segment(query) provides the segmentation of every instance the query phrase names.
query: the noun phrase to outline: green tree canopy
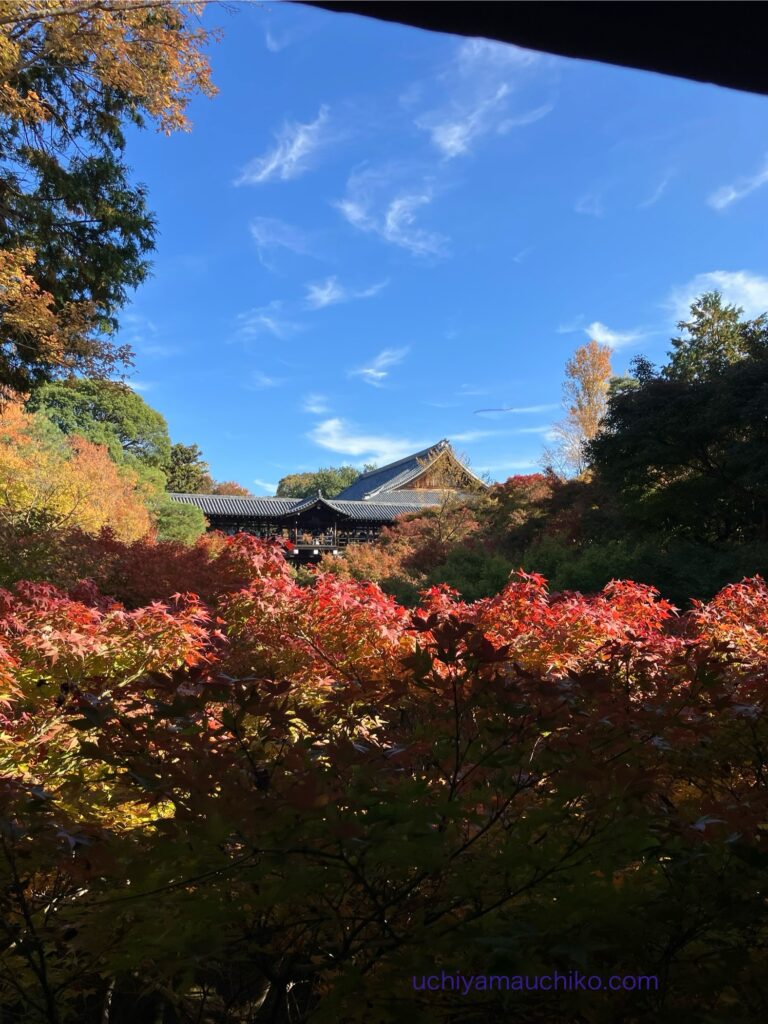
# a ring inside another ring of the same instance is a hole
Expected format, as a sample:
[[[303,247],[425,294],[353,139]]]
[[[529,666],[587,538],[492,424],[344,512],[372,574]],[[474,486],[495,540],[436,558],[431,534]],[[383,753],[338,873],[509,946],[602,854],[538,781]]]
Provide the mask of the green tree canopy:
[[[681,334],[673,338],[669,361],[663,372],[669,379],[687,381],[709,380],[722,374],[727,367],[747,357],[759,357],[768,353],[768,313],[751,320],[742,320],[743,309],[725,303],[719,291],[704,293],[691,304],[690,320],[678,322],[677,327]]]
[[[213,93],[207,61],[201,50],[208,34],[194,24],[194,5],[171,2],[124,3],[120,0],[79,0],[78,4],[30,2],[4,4],[0,13],[0,271],[0,366],[0,383],[25,393],[42,382],[73,372],[105,376],[130,357],[130,351],[113,343],[117,315],[129,292],[146,278],[156,229],[143,186],[132,181],[124,156],[126,126],[140,127],[153,122],[165,132],[188,126],[183,112],[193,92]],[[23,275],[24,289],[13,287]]]
[[[170,452],[170,459],[167,472],[167,491],[178,493],[212,493],[214,482],[210,474],[208,464],[203,460],[200,448],[197,444],[187,445],[177,443],[172,445]]]
[[[145,402],[141,396],[123,384],[101,380],[73,379],[68,381],[47,383],[35,391],[27,403],[27,410],[42,413],[66,434],[78,433],[95,443],[105,445],[114,459],[121,462],[123,456],[130,456],[147,466],[167,470],[171,452],[171,445],[167,424],[163,416]]]
[[[281,497],[294,497],[299,498],[312,496],[320,489],[325,497],[334,497],[354,482],[360,475],[360,471],[352,466],[347,465],[339,467],[326,467],[314,472],[291,474],[282,478],[278,484],[277,495]]]
[[[591,464],[602,482],[619,497],[628,523],[643,533],[657,532],[666,536],[686,537],[700,543],[739,543],[753,539],[768,540],[768,370],[768,359],[744,359],[724,369],[715,380],[650,378],[635,388],[620,389],[611,396],[601,432],[587,445]]]

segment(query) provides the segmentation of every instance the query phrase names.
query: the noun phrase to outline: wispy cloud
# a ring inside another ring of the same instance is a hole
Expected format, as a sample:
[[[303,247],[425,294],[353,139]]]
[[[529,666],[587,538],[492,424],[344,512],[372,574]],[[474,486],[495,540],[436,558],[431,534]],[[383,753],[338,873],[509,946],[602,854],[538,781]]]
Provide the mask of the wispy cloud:
[[[454,61],[438,77],[440,100],[436,106],[421,113],[415,120],[416,127],[428,132],[432,143],[447,160],[466,155],[480,139],[495,131],[503,134],[541,119],[553,109],[553,103],[541,104],[532,109],[515,112],[509,110],[511,99],[529,68],[547,62],[539,54],[502,43],[483,39],[468,39],[459,43]]]
[[[462,443],[469,443],[489,437],[498,436],[505,432],[493,430],[475,430],[447,435],[449,440]]]
[[[298,228],[274,218],[266,217],[256,217],[250,224],[251,235],[256,245],[260,262],[268,269],[273,269],[270,257],[276,250],[283,249],[301,255],[312,255],[310,244],[306,234]]]
[[[268,51],[272,53],[279,53],[291,42],[287,36],[280,36],[273,32],[271,29],[267,28],[265,34],[265,45]]]
[[[141,344],[137,346],[141,355],[161,358],[170,357],[178,354],[183,351],[181,346],[164,344]]]
[[[719,211],[744,198],[764,185],[768,183],[768,157],[766,157],[762,167],[757,173],[749,177],[744,177],[731,184],[720,187],[707,198],[707,204]]]
[[[120,330],[121,340],[127,342],[141,357],[166,358],[178,354],[184,350],[177,344],[170,344],[157,340],[161,334],[160,329],[153,320],[134,309],[123,314],[121,318]]]
[[[556,329],[556,333],[561,334],[568,334],[582,329],[585,318],[583,314],[580,314],[568,321],[559,325]]]
[[[594,193],[587,193],[579,198],[576,202],[574,208],[575,212],[579,214],[588,215],[600,218],[603,217],[605,212],[601,195]]]
[[[475,410],[476,415],[487,415],[510,414],[514,415],[537,414],[559,408],[558,403],[553,404],[545,404],[521,407],[517,406],[486,408]]]
[[[329,141],[327,126],[329,119],[329,108],[322,104],[316,119],[308,123],[287,122],[278,134],[276,146],[266,154],[251,161],[235,181],[235,185],[247,184],[251,185],[260,184],[273,179],[286,180],[297,178],[309,169],[310,157],[317,149]]]
[[[648,336],[649,331],[641,329],[637,329],[626,331],[617,331],[598,321],[595,321],[583,328],[584,333],[589,339],[612,348],[617,348],[640,340]]]
[[[330,410],[327,397],[320,394],[311,394],[306,396],[302,404],[302,411],[313,414],[320,415],[327,414]]]
[[[270,334],[281,339],[288,337],[302,329],[302,325],[286,319],[284,312],[284,304],[278,299],[265,306],[252,309],[238,316],[240,337],[255,338],[266,334]]]
[[[649,208],[657,203],[665,192],[669,184],[670,179],[669,175],[661,181],[651,195],[645,200],[638,204],[638,208],[642,209]]]
[[[678,322],[688,317],[692,301],[707,291],[719,291],[726,302],[742,308],[746,317],[755,318],[768,310],[768,278],[746,271],[730,271],[719,270],[697,275],[685,284],[672,289],[665,306]]]
[[[306,305],[311,309],[320,309],[324,307],[357,299],[369,298],[375,296],[387,285],[388,281],[382,281],[366,288],[357,290],[349,288],[341,284],[336,276],[332,276],[320,283],[311,283],[307,285]]]
[[[393,180],[402,175],[403,171],[390,167],[353,172],[348,179],[346,197],[332,203],[353,227],[365,232],[375,234],[385,241],[405,249],[418,256],[437,256],[446,254],[447,239],[439,233],[425,229],[416,223],[417,211],[431,203],[434,197],[433,187],[429,181],[400,188],[392,195]]]
[[[511,432],[518,435],[530,434],[533,435],[543,435],[549,440],[553,435],[553,425],[551,424],[537,426],[517,428]]]
[[[254,390],[259,391],[268,389],[282,385],[285,381],[281,378],[274,378],[260,371],[253,371],[250,376],[249,381],[243,386],[248,390]]]
[[[440,151],[445,158],[450,159],[468,152],[472,142],[489,131],[493,113],[502,105],[510,90],[506,84],[502,83],[494,94],[480,101],[473,108],[455,112],[446,118],[444,114],[429,113],[416,120],[416,126],[429,132],[432,142]]]
[[[368,434],[360,432],[340,418],[332,418],[319,423],[308,435],[313,442],[326,449],[356,459],[360,462],[373,461],[379,463],[385,463],[397,460],[425,446],[425,441],[391,437],[386,435]]]
[[[260,489],[264,491],[269,495],[274,495],[277,489],[277,483],[269,482],[258,479],[253,479],[253,483]]]
[[[349,371],[349,376],[357,376],[372,386],[380,387],[388,376],[390,368],[400,363],[409,351],[407,347],[393,349],[385,349],[375,357],[369,365]]]
[[[505,119],[498,125],[497,132],[503,135],[508,133],[515,128],[522,127],[535,123],[545,117],[555,109],[554,103],[545,103],[533,109]]]
[[[534,469],[538,466],[537,462],[533,460],[528,459],[526,460],[520,460],[508,461],[476,467],[476,472],[481,473],[492,473],[516,470]]]
[[[151,390],[155,387],[155,382],[138,380],[131,380],[127,382],[130,388],[136,392],[141,393],[147,392]]]

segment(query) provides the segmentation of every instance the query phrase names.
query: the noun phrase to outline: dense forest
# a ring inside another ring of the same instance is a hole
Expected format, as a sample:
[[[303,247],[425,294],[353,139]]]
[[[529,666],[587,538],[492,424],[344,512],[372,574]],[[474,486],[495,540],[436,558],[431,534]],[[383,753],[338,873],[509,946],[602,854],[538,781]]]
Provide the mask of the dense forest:
[[[768,647],[767,530],[768,315],[749,320],[715,291],[697,297],[659,369],[638,356],[626,378],[613,375],[610,350],[594,341],[578,349],[565,366],[564,409],[539,472],[512,477],[468,499],[454,495],[313,569],[292,570],[280,542],[208,532],[201,512],[173,501],[173,492],[246,494],[241,484],[215,481],[198,445],[172,442],[165,419],[122,381],[132,354],[117,341],[121,309],[147,276],[157,228],[147,195],[125,163],[126,128],[184,130],[190,96],[214,94],[198,4],[85,0],[72,5],[20,0],[0,9],[0,840],[0,1024],[272,1024],[407,1021],[458,1024],[506,1019],[535,1024],[750,1024],[768,1016],[765,880],[768,863]],[[338,493],[359,471],[346,465],[282,478],[281,494]]]

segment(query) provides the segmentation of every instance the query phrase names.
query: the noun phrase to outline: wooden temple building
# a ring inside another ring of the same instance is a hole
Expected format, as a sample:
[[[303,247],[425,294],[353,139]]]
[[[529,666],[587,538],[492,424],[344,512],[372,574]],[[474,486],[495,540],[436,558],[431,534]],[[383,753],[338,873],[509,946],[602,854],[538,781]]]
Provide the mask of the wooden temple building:
[[[382,526],[390,525],[400,516],[440,505],[448,495],[467,496],[485,489],[487,485],[472,473],[458,458],[446,439],[412,455],[363,474],[336,497],[326,498],[321,492],[306,498],[260,497],[174,493],[170,495],[174,500],[200,508],[207,517],[210,529],[232,534],[243,531],[264,538],[276,537],[290,541],[292,555],[302,561],[314,561],[327,552],[337,553],[348,544],[375,540]]]

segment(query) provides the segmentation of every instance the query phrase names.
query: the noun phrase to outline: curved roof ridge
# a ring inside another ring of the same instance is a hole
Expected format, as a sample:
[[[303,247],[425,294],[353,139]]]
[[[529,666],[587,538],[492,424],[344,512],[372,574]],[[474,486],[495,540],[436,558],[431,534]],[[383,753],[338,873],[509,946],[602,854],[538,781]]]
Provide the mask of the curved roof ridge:
[[[437,442],[418,452],[405,456],[400,459],[368,471],[359,475],[355,482],[363,480],[367,477],[395,467],[403,463],[425,456],[439,448],[450,447],[449,443],[447,439],[442,439]]]

